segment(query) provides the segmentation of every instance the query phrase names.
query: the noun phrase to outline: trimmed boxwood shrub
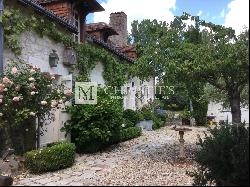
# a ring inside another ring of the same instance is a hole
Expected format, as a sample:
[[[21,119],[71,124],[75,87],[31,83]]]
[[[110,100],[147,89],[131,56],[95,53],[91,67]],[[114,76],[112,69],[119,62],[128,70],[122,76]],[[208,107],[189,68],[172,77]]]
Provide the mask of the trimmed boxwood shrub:
[[[210,136],[206,136],[204,141],[200,139],[199,146],[200,144],[201,148],[196,154],[195,160],[199,165],[198,171],[188,173],[194,178],[194,186],[201,186],[208,185],[209,182],[215,182],[219,186],[249,186],[249,129],[246,129],[244,125],[228,125],[218,128],[210,129]]]
[[[121,142],[133,139],[141,136],[142,135],[142,131],[141,128],[137,127],[132,127],[125,129],[121,130],[120,135],[120,142]]]
[[[33,173],[42,173],[51,171],[55,171],[66,168],[72,166],[75,160],[75,150],[76,148],[74,144],[70,143],[60,143],[53,146],[44,149],[36,150],[25,153],[24,158],[25,156],[25,165],[28,170]]]

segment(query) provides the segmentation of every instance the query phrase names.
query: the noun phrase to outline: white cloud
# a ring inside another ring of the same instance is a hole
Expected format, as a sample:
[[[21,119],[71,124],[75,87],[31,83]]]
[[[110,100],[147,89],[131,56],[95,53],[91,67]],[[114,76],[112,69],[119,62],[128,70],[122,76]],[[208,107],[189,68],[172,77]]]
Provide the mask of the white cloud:
[[[197,16],[201,16],[203,13],[204,12],[200,10],[197,14]]]
[[[236,30],[236,34],[238,34],[242,31],[244,27],[248,27],[249,29],[249,0],[232,0],[228,5],[229,12],[225,15],[225,24],[223,24],[227,27],[231,27]]]
[[[223,18],[225,17],[225,9],[223,9],[220,13],[220,17]]]
[[[104,2],[100,4],[105,8],[105,11],[96,13],[94,13],[94,22],[104,22],[109,23],[109,17],[112,12],[118,12],[122,11],[126,13],[128,17],[128,29],[130,32],[131,28],[131,22],[133,22],[133,20],[137,20],[141,21],[144,19],[152,19],[150,20],[156,19],[159,21],[165,21],[169,22],[173,20],[174,19],[174,15],[172,11],[173,10],[175,10],[176,0],[153,0],[155,1],[149,0],[107,0],[107,2]]]

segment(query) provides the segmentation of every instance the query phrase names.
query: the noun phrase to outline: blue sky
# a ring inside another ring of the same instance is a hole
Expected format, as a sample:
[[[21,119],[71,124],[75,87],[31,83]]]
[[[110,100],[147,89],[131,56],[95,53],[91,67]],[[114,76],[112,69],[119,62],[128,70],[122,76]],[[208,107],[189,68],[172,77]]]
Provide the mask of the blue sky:
[[[174,16],[180,15],[184,12],[187,12],[193,15],[199,15],[203,19],[214,23],[232,27],[239,30],[245,25],[249,28],[249,0],[153,0],[155,1],[149,0],[96,0],[107,10],[104,12],[92,14],[88,16],[87,21],[88,23],[97,22],[104,22],[108,23],[109,19],[109,14],[112,12],[124,11],[128,16],[128,24],[134,20],[151,19],[155,18],[159,20],[168,22],[172,20]]]

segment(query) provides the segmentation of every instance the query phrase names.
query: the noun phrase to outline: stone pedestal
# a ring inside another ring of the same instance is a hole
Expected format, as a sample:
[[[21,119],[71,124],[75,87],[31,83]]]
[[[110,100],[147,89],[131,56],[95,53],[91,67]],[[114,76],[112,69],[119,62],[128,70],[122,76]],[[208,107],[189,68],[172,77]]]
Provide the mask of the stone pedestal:
[[[180,153],[179,158],[181,159],[185,159],[184,142],[185,144],[184,135],[184,131],[179,131],[180,139],[179,138],[180,146]]]
[[[179,158],[183,160],[184,159],[186,158],[185,154],[184,145],[185,142],[184,137],[185,132],[190,131],[192,131],[192,129],[185,128],[183,127],[179,128],[175,127],[176,128],[171,129],[179,132],[180,140],[179,138],[180,146]]]

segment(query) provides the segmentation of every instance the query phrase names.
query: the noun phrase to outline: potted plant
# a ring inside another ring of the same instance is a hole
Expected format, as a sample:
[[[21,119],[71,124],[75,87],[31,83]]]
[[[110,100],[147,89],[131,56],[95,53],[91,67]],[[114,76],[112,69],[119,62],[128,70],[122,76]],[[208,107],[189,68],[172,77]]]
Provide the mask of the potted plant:
[[[137,126],[141,127],[143,129],[150,130],[154,130],[152,129],[153,125],[153,113],[149,110],[145,110],[141,113],[141,117],[139,118],[143,119],[143,120],[139,122]]]
[[[186,126],[184,125],[190,126],[191,122],[190,121],[191,116],[191,112],[187,110],[184,110],[180,115],[180,116],[182,120],[182,125],[183,125]]]

